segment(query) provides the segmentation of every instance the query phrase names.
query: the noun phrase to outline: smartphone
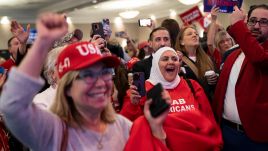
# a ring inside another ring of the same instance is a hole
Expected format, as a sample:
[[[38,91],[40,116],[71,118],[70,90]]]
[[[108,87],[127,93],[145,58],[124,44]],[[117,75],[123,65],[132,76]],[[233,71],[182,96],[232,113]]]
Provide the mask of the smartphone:
[[[108,19],[103,19],[102,22],[104,31],[104,35],[110,36],[112,33],[112,31],[110,25],[110,20]]]
[[[161,84],[162,83],[159,83],[157,84],[147,92],[147,99],[152,99],[152,103],[149,108],[150,110],[150,114],[151,112],[152,117],[157,117],[163,113],[165,111],[169,109],[170,105],[167,103],[166,102],[164,98],[163,100],[161,93],[163,92],[163,88]]]
[[[140,95],[141,96],[145,96],[146,94],[145,86],[145,82],[144,73],[142,72],[134,72],[133,75],[133,85],[134,85],[136,86],[138,91]]]
[[[115,32],[115,37],[121,37],[126,33],[123,31],[118,31],[120,32]]]
[[[148,19],[139,19],[138,22],[140,27],[148,27],[152,26],[152,21],[149,17]]]
[[[92,23],[92,27],[93,35],[99,35],[104,39],[105,39],[103,27],[103,24],[100,22],[96,22],[98,23]]]
[[[105,28],[106,24],[108,26],[110,26],[110,20],[106,18],[107,19],[103,19],[102,22],[102,23]]]

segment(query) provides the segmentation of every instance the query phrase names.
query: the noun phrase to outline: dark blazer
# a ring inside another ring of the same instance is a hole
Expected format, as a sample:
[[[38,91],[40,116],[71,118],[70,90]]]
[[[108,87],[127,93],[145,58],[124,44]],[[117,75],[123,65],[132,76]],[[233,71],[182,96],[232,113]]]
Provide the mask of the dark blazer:
[[[232,53],[228,57],[225,62],[219,78],[214,97],[213,106],[216,116],[215,116],[217,121],[220,122],[222,118],[223,109],[224,105],[224,101],[228,83],[229,76],[233,65],[242,50],[245,54],[245,58],[242,64],[235,88],[235,92],[232,92],[235,94],[237,107],[240,119],[245,130],[247,136],[255,141],[262,142],[268,142],[268,79],[268,40],[260,45],[257,41],[251,34],[247,27],[243,21],[239,21],[230,27],[229,32],[230,34],[236,41],[240,46],[241,49],[236,50]]]
[[[144,72],[145,78],[145,80],[149,79],[150,75],[150,71],[152,66],[152,58],[153,60],[152,54],[150,57],[143,60],[139,61],[133,65],[132,71],[135,72]]]

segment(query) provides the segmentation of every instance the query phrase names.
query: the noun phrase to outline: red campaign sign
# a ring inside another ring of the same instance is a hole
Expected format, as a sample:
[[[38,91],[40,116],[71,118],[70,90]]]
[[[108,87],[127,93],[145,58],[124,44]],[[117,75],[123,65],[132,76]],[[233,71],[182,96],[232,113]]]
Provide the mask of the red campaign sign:
[[[210,18],[208,13],[206,13],[202,18],[197,21],[198,23],[199,21],[199,23],[202,27],[203,29],[207,30],[207,28],[211,22],[211,16]]]
[[[200,10],[199,10],[198,6],[196,6],[183,13],[178,16],[182,19],[182,20],[184,24],[191,24],[193,21],[197,21],[203,18],[203,17]]]

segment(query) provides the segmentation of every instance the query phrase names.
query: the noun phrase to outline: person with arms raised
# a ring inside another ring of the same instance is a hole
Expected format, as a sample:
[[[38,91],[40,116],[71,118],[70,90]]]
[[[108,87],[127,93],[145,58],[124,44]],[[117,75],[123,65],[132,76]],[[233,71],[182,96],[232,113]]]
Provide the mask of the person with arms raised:
[[[234,151],[232,150],[241,151],[268,151],[268,122],[267,118],[268,114],[267,106],[268,102],[268,91],[267,87],[268,83],[268,21],[268,6],[265,4],[252,6],[249,10],[246,23],[244,22],[246,18],[244,11],[235,6],[233,12],[230,16],[231,24],[228,31],[239,45],[241,49],[237,49],[229,55],[225,62],[219,78],[215,93],[215,97],[213,102],[213,106],[216,115],[216,119],[221,125],[224,142],[224,151]]]
[[[4,87],[3,95],[1,97],[0,108],[7,126],[18,139],[32,150],[41,151],[89,151],[87,150],[118,151],[123,150],[128,137],[132,123],[122,116],[115,113],[111,103],[111,97],[113,84],[112,77],[112,68],[117,66],[120,62],[119,58],[112,56],[102,55],[100,50],[93,44],[87,41],[75,43],[67,46],[59,55],[56,62],[56,67],[59,78],[55,101],[51,108],[51,112],[44,110],[32,103],[33,98],[44,82],[40,77],[40,73],[47,54],[54,42],[67,33],[68,25],[63,15],[48,13],[40,16],[36,22],[38,33],[37,38],[33,45],[18,68],[12,68],[10,72],[9,78]],[[156,122],[163,119],[149,119],[152,132],[157,139],[164,135],[161,123]],[[27,91],[21,91],[22,88],[27,89]]]

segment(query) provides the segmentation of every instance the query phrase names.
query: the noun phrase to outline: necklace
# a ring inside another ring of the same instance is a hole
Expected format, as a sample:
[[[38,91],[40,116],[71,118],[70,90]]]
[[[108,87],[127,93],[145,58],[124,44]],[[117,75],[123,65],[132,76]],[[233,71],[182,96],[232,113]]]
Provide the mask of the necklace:
[[[99,139],[97,135],[96,137],[97,139],[97,146],[98,150],[102,150],[103,148],[102,140],[103,140],[104,135],[106,127],[106,124],[102,125],[104,126],[100,125],[100,134],[101,132],[100,137]]]
[[[102,141],[104,134],[103,132],[98,140],[97,138],[97,144],[98,142],[97,147],[100,151],[103,147]]]

